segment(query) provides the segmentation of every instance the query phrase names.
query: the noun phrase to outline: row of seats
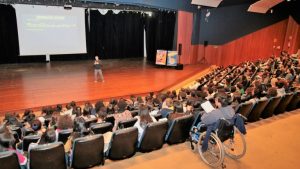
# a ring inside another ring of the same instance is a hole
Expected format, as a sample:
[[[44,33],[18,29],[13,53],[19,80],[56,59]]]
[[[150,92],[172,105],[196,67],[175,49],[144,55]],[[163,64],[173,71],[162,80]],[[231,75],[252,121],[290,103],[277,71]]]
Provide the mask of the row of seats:
[[[253,122],[257,121],[261,118],[268,118],[274,115],[282,114],[286,111],[291,111],[296,109],[299,108],[300,95],[300,91],[295,93],[288,93],[281,97],[280,96],[272,98],[268,100],[260,100],[254,104],[252,102],[248,102],[240,104],[237,110],[237,113],[239,113],[248,118],[248,122]]]
[[[164,121],[148,124],[144,132],[140,144],[138,141],[138,129],[135,127],[131,127],[117,130],[113,134],[109,149],[106,154],[103,153],[104,145],[104,140],[101,133],[104,133],[111,130],[112,124],[108,122],[94,125],[90,128],[97,134],[80,138],[74,140],[73,145],[73,152],[70,161],[71,161],[70,166],[73,168],[87,168],[98,165],[104,164],[106,158],[113,160],[119,160],[131,157],[138,151],[143,152],[150,152],[161,148],[164,143],[175,144],[185,142],[188,138],[190,129],[195,122],[200,120],[198,115],[195,119],[193,115],[189,115],[173,120],[169,127],[168,121]],[[67,168],[67,163],[65,157],[64,147],[62,142],[48,144],[36,146],[28,152],[29,163],[28,165],[30,169],[48,169],[52,168],[59,169]],[[0,169],[13,169],[20,168],[15,152],[6,152],[0,154]],[[37,142],[36,136],[25,136],[23,140],[23,149],[28,149],[29,144],[32,142]]]

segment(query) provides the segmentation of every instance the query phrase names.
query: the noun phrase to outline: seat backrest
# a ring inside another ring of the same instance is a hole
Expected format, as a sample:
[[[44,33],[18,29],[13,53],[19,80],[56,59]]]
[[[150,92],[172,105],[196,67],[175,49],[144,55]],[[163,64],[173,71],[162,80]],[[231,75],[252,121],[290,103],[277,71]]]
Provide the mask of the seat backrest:
[[[166,133],[167,133],[168,127],[168,123],[167,121],[163,121],[161,122],[156,122],[148,124],[143,133],[139,146],[139,151],[144,152],[148,152],[159,149],[163,146]]]
[[[27,129],[23,130],[22,134],[23,132],[23,137],[26,136],[31,135],[29,134],[34,134],[35,132],[31,129]]]
[[[8,151],[4,152],[0,152],[0,169],[20,169],[20,167],[17,154],[15,152],[11,151]]]
[[[112,125],[113,127],[115,123],[115,118],[112,116],[107,116],[105,119],[106,122],[110,122]]]
[[[91,130],[92,130],[94,134],[103,134],[109,131],[112,131],[113,127],[113,125],[109,122],[106,122],[102,123],[98,123],[91,126]]]
[[[19,139],[22,139],[22,132],[20,127],[12,127],[10,128],[13,132],[14,130],[17,134]]]
[[[23,139],[23,144],[22,142],[23,150],[24,151],[28,151],[28,150],[30,143],[37,143],[40,139],[41,137],[38,135],[28,135],[30,136],[25,136]]]
[[[97,123],[97,119],[95,117],[94,119],[90,119],[85,121],[85,126],[86,128],[90,128],[91,124],[96,123]]]
[[[130,110],[132,117],[133,117],[137,116],[139,112],[139,110],[132,110],[131,112]]]
[[[97,165],[104,164],[104,155],[103,151],[104,147],[104,139],[102,135],[91,135],[93,136],[88,136],[80,138],[75,139],[73,143],[73,148],[72,157],[72,162],[71,166],[76,169],[79,168],[89,168]]]
[[[62,130],[58,132],[58,141],[60,141],[64,143],[64,145],[67,141],[70,135],[72,134],[73,130],[74,129],[65,129],[67,130]]]
[[[174,119],[169,127],[165,140],[168,144],[175,144],[185,142],[186,140],[189,136],[189,132],[193,123],[193,117],[192,115],[188,115],[186,116],[180,117],[176,119]]]
[[[137,122],[137,118],[131,118],[131,119],[120,121],[118,124],[118,128],[121,129],[126,128],[133,127],[136,122]]]
[[[249,122],[253,122],[258,121],[260,117],[262,112],[265,108],[267,105],[269,101],[270,100],[259,100],[254,106],[250,113],[249,114],[247,118]]]
[[[128,158],[132,156],[136,153],[136,149],[138,140],[138,129],[135,127],[131,127],[129,128],[121,129],[114,132],[112,138],[110,145],[109,153],[108,154],[108,158],[112,160],[118,160]]]
[[[276,96],[278,97],[271,98],[268,103],[267,105],[261,114],[262,119],[263,118],[267,118],[272,116],[275,109],[278,105],[281,99],[281,97],[280,96]]]
[[[158,122],[160,118],[161,120],[162,116],[161,114],[156,114],[152,116],[157,120]]]
[[[38,145],[30,150],[28,155],[29,159],[29,169],[66,169],[67,167],[65,155],[64,146],[61,142],[57,142],[55,143],[46,144],[42,145]]]
[[[248,102],[240,104],[236,112],[237,113],[238,113],[244,116],[245,117],[247,117],[249,114],[253,106],[253,103],[251,102]]]
[[[275,116],[276,115],[279,114],[284,113],[288,104],[289,104],[293,97],[293,94],[292,93],[288,93],[284,95],[278,105],[274,111]]]
[[[288,111],[292,111],[298,108],[298,105],[300,101],[300,92],[295,92],[297,93],[294,93],[292,100],[291,100],[286,109]]]

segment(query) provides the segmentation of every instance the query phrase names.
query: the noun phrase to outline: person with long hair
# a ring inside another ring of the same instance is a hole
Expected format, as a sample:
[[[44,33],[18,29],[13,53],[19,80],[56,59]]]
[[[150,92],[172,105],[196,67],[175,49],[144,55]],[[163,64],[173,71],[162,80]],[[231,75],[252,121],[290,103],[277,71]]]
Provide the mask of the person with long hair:
[[[133,125],[138,129],[138,140],[140,143],[141,139],[141,138],[143,134],[146,127],[149,123],[156,122],[156,119],[149,114],[149,110],[147,106],[143,105],[141,105],[140,108],[139,115],[134,117],[137,118],[137,122]]]

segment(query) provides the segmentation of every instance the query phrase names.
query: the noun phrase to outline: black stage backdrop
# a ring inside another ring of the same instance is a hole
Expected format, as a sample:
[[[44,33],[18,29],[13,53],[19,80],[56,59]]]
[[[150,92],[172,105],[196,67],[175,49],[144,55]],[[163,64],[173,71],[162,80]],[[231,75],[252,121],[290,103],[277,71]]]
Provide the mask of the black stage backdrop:
[[[118,14],[114,14],[110,10],[106,15],[102,15],[96,10],[90,10],[90,20],[88,23],[88,12],[86,12],[86,24],[87,54],[57,55],[51,57],[51,60],[70,60],[93,59],[95,55],[99,55],[102,58],[107,59],[137,57],[144,57],[144,28],[146,31],[147,57],[149,61],[155,61],[156,50],[159,49],[171,50],[173,43],[176,17],[176,13],[172,12],[160,11],[153,12],[153,15],[150,17],[146,14],[134,12],[121,12]],[[0,4],[0,64],[7,63],[37,62],[41,62],[45,61],[45,57],[39,56],[19,56],[19,49],[17,27],[15,10],[12,6]]]
[[[108,11],[105,15],[100,14],[99,10],[90,10],[90,21],[89,48],[89,52],[91,56],[100,55],[100,58],[120,58],[139,57],[143,57],[143,43],[144,39],[143,32],[143,18],[140,13],[128,12],[121,12],[115,15],[112,11]]]
[[[18,57],[19,51],[17,27],[15,10],[12,6],[8,5],[4,5],[0,4],[0,63],[9,63],[18,62]]]
[[[164,12],[158,11],[160,12],[154,12],[152,16],[151,17],[147,16],[145,16],[145,22],[146,38],[147,58],[149,61],[154,62],[155,60],[156,54],[156,50],[159,49],[168,50],[172,50],[173,46],[174,34],[176,18],[176,13],[172,12]]]

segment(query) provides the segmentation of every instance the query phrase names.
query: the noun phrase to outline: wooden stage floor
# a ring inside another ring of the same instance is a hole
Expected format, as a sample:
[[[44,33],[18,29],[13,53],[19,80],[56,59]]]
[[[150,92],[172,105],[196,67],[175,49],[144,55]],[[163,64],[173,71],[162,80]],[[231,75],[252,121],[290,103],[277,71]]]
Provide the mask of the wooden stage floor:
[[[90,101],[94,101],[98,99],[107,99],[117,97],[128,96],[132,94],[141,95],[151,91],[158,92],[179,82],[208,67],[202,64],[185,66],[183,70],[168,69],[158,68],[141,59],[126,59],[122,60],[118,59],[102,61],[104,65],[103,71],[105,82],[94,83],[93,61],[63,61],[47,63],[14,64],[4,65],[0,65],[0,116],[5,112],[22,111],[27,108],[39,108],[43,106],[68,103],[73,100],[77,102]]]

